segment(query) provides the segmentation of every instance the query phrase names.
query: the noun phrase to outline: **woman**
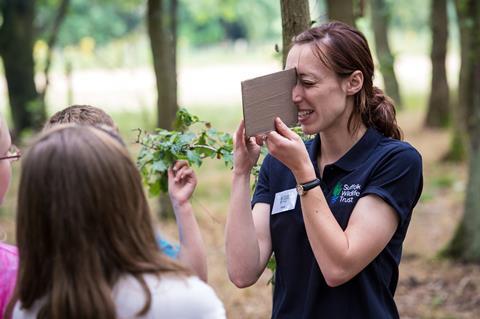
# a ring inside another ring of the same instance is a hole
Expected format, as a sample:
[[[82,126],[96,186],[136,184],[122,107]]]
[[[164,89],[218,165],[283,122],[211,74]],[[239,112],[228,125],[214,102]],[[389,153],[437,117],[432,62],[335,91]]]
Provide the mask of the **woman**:
[[[4,237],[0,226],[0,318],[2,318],[6,307],[14,289],[18,265],[18,253],[16,247],[1,242],[4,238]],[[5,195],[9,187],[11,176],[11,162],[19,158],[20,154],[14,145],[11,144],[11,139],[9,131],[5,121],[0,114],[0,204],[3,203]]]
[[[61,125],[45,133],[34,143],[24,158],[18,198],[17,225],[17,240],[20,258],[16,295],[18,299],[13,312],[13,318],[225,318],[223,306],[211,288],[196,277],[191,277],[179,264],[162,254],[157,247],[149,210],[138,171],[124,147],[108,133],[91,127],[81,126]]]
[[[298,120],[305,134],[315,135],[314,139],[305,143],[277,117],[275,121],[276,130],[264,135],[263,140],[252,138],[246,141],[243,122],[235,132],[234,163],[231,201],[226,230],[227,265],[230,278],[239,287],[249,286],[257,281],[273,251],[277,264],[272,318],[399,318],[393,297],[398,279],[398,268],[403,243],[413,209],[419,198],[422,188],[421,156],[410,144],[401,141],[401,132],[395,121],[395,110],[391,100],[372,84],[374,66],[366,39],[358,30],[339,22],[332,22],[303,32],[295,38],[287,59],[286,68],[296,68],[298,79],[291,96],[298,109]],[[258,159],[260,147],[265,142],[269,152],[262,165],[257,186],[251,204],[249,200],[249,178],[252,167]]]

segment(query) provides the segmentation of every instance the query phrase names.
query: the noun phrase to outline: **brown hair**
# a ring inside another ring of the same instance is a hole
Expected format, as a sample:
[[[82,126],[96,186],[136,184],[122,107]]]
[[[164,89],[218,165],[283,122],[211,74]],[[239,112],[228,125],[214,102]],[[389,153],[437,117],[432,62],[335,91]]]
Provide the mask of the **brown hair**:
[[[161,253],[156,243],[149,209],[139,174],[126,149],[109,135],[93,127],[73,125],[61,125],[41,135],[28,151],[22,162],[22,172],[19,190],[17,214],[17,242],[20,256],[18,278],[15,296],[21,303],[22,308],[30,309],[41,297],[46,299],[38,314],[38,318],[116,318],[116,309],[112,296],[112,287],[122,275],[130,274],[139,281],[146,294],[146,303],[138,315],[146,314],[150,306],[152,296],[142,276],[146,273],[165,274],[187,274],[181,266]]]
[[[46,122],[44,126],[44,130],[49,129],[59,124],[74,123],[85,125],[98,126],[102,127],[106,126],[111,128],[118,133],[118,129],[110,115],[101,109],[93,106],[87,105],[72,105],[56,113]]]
[[[385,95],[381,89],[373,86],[374,66],[370,50],[366,39],[362,33],[354,28],[344,23],[335,21],[306,30],[295,37],[292,44],[312,44],[315,53],[324,65],[335,72],[340,77],[347,77],[357,70],[362,71],[364,78],[362,89],[354,95],[354,108],[348,122],[348,127],[354,131],[359,127],[361,121],[368,127],[373,127],[388,137],[398,139],[402,139],[402,133],[396,121],[396,114],[394,105],[392,99]]]

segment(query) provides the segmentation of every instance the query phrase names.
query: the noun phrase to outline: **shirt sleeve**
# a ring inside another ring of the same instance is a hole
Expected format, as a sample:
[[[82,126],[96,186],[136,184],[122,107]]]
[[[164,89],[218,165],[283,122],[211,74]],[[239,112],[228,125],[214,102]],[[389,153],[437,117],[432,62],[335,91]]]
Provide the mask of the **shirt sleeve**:
[[[202,319],[226,319],[226,313],[223,304],[218,297],[212,288],[196,277],[189,277],[189,285],[188,292],[181,295],[183,297],[177,296],[177,300],[185,299],[183,305],[189,304],[189,311],[186,311],[181,318]]]
[[[257,203],[265,203],[273,205],[273,201],[274,197],[272,194],[270,187],[270,169],[271,155],[267,155],[264,160],[261,166],[256,185],[253,197],[251,203],[252,208]]]
[[[151,294],[151,303],[147,313],[143,316],[138,316],[139,311],[145,306],[146,299],[144,289],[138,280],[131,275],[123,276],[116,284],[113,291],[113,296],[117,309],[117,318],[122,319],[127,319],[136,318],[141,319],[164,318],[187,319],[226,319],[226,313],[223,304],[217,296],[213,289],[208,285],[195,276],[187,277],[164,274],[160,277],[153,274],[145,274],[144,279]]]
[[[0,242],[0,316],[1,318],[10,299],[15,287],[18,265],[18,253],[16,247],[5,244]]]
[[[162,238],[161,235],[157,234],[156,237],[157,244],[162,252],[166,254],[168,256],[173,259],[178,259],[178,257],[180,249],[179,245],[174,245],[172,244],[168,241]]]
[[[378,196],[394,208],[399,217],[400,222],[399,225],[401,226],[410,220],[412,210],[418,201],[423,187],[422,164],[421,155],[412,147],[407,147],[390,153],[373,171],[370,180],[361,196],[365,196],[369,194],[374,194]]]

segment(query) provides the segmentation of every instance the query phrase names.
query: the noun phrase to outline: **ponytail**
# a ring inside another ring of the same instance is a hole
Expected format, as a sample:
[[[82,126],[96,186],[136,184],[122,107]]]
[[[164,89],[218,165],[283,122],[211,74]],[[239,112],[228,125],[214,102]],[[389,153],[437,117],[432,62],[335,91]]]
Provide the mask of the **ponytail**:
[[[393,101],[390,97],[386,96],[382,90],[374,86],[373,87],[373,91],[371,95],[366,97],[366,103],[364,111],[361,115],[362,116],[362,120],[366,126],[375,128],[385,136],[400,140],[404,138],[401,130],[396,121],[396,113]]]

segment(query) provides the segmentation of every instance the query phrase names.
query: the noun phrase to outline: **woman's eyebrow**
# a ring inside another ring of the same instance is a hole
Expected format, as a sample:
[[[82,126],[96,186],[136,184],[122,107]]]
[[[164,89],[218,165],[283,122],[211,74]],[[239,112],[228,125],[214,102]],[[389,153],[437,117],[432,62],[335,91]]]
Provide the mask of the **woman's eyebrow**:
[[[300,72],[296,74],[298,75],[296,76],[301,77],[307,77],[307,76],[311,77],[315,77],[315,75],[311,73],[305,72]]]

